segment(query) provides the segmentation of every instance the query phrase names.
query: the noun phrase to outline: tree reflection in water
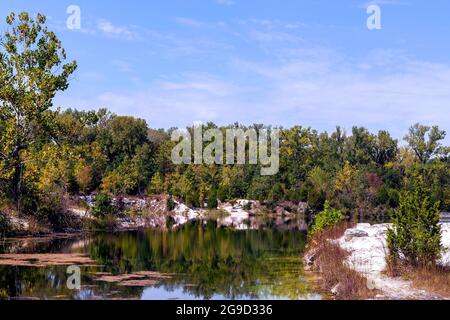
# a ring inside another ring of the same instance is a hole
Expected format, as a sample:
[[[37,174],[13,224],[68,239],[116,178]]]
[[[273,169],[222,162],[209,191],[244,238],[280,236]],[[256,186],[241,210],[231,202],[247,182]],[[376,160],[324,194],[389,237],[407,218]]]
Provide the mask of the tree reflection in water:
[[[305,234],[297,230],[287,231],[274,228],[268,229],[239,231],[230,229],[217,228],[216,223],[211,221],[207,223],[196,222],[187,225],[180,230],[166,232],[153,230],[137,231],[112,234],[98,234],[80,239],[57,239],[33,248],[33,252],[76,252],[85,253],[97,262],[102,267],[82,267],[82,288],[79,292],[67,289],[65,267],[47,267],[43,268],[6,266],[0,266],[0,297],[55,299],[90,299],[95,298],[158,299],[165,297],[188,299],[194,298],[207,299],[217,298],[228,299],[294,299],[315,297],[311,284],[305,277],[300,259],[305,243]],[[155,285],[148,287],[127,287],[112,283],[96,281],[96,272],[108,272],[114,275],[128,274],[141,271],[155,271],[165,274],[174,274],[170,277],[161,279]]]

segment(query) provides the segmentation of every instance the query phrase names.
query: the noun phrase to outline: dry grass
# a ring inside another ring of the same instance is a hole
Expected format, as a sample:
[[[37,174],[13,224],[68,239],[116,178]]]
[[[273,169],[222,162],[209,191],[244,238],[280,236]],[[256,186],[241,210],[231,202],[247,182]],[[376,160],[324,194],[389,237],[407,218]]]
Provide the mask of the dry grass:
[[[387,272],[388,275],[394,277],[402,277],[412,282],[413,286],[418,289],[433,293],[433,294],[448,298],[450,297],[450,268],[446,268],[438,266],[420,266],[414,267],[410,266],[398,265],[393,266],[392,264],[388,263]]]
[[[309,250],[314,250],[316,254],[314,262],[314,266],[316,270],[320,271],[321,275],[320,283],[324,290],[333,290],[337,299],[344,300],[359,300],[372,298],[376,295],[376,291],[368,289],[367,284],[367,279],[357,272],[347,267],[345,263],[348,253],[337,245],[329,241],[340,238],[344,234],[345,230],[352,226],[348,224],[344,223],[327,230],[314,236],[311,240]]]

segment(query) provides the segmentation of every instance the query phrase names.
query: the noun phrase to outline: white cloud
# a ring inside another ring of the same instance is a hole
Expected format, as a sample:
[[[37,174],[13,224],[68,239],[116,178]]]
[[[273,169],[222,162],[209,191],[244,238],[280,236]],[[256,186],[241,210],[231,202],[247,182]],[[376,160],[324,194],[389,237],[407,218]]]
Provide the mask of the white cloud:
[[[109,36],[130,40],[138,39],[140,37],[137,33],[126,27],[120,26],[116,26],[112,23],[111,22],[104,19],[102,19],[97,22],[97,29],[104,34]]]

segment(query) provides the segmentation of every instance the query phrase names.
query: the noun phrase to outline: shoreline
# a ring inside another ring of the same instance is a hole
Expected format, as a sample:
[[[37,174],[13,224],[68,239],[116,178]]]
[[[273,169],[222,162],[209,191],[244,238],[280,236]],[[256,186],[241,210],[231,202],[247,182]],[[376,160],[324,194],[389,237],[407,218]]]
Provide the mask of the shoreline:
[[[156,196],[140,196],[118,197],[112,199],[112,204],[117,210],[110,225],[101,226],[97,223],[102,220],[94,217],[91,212],[96,197],[90,196],[79,196],[75,198],[71,198],[64,212],[65,219],[70,226],[56,228],[28,215],[23,215],[19,217],[15,213],[5,214],[10,230],[2,237],[13,238],[46,237],[60,234],[64,235],[85,233],[102,231],[115,232],[130,231],[150,228],[163,230],[179,228],[191,221],[200,220],[207,220],[213,218],[217,221],[219,227],[231,227],[238,230],[257,229],[264,226],[264,218],[271,218],[277,226],[287,222],[297,221],[292,227],[305,231],[307,227],[304,221],[304,203],[297,204],[289,203],[289,210],[281,205],[271,211],[257,201],[240,199],[227,202],[219,202],[216,209],[198,208],[187,207],[183,202],[173,199],[174,207],[169,210],[167,206],[168,195],[158,195]]]
[[[386,233],[391,224],[377,224],[373,225],[363,223],[347,227],[334,237],[329,237],[320,241],[327,241],[330,245],[335,246],[344,251],[346,255],[341,262],[349,269],[356,272],[365,279],[367,288],[375,293],[371,299],[386,300],[450,300],[450,295],[437,293],[437,292],[416,286],[413,281],[404,275],[393,277],[388,274],[386,259],[388,252],[386,241]],[[442,223],[442,244],[444,248],[442,253],[442,257],[438,262],[439,267],[450,268],[450,224],[446,223]],[[317,247],[322,244],[317,244],[305,253],[305,265],[306,271],[314,268],[320,270],[323,268],[317,260]],[[336,283],[331,290],[336,295],[337,288],[343,283]]]

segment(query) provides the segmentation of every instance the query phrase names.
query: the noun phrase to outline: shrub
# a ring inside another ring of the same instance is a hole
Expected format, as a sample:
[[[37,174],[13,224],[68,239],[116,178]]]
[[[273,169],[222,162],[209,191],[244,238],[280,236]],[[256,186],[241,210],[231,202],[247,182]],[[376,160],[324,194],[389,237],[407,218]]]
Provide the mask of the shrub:
[[[200,203],[198,193],[195,191],[191,191],[193,192],[189,192],[185,197],[185,202],[188,207],[196,208],[200,207]]]
[[[388,231],[389,262],[395,266],[398,262],[413,266],[418,266],[435,265],[440,256],[442,248],[441,241],[441,229],[439,223],[440,217],[439,202],[434,202],[430,200],[429,191],[425,186],[422,178],[415,176],[412,191],[406,191],[401,194],[399,208],[393,211],[392,220],[394,227]]]
[[[339,223],[339,222],[343,220],[342,211],[331,208],[328,199],[324,205],[324,210],[319,213],[315,218],[314,224],[311,228],[309,235],[310,238],[319,232],[320,232]]]
[[[207,208],[209,209],[213,209],[217,208],[218,204],[217,197],[217,190],[214,188],[212,188],[209,193],[208,195],[207,204]]]
[[[112,204],[112,200],[110,196],[104,193],[100,193],[96,196],[94,205],[92,211],[93,216],[97,218],[101,218],[114,213],[114,208]]]
[[[173,200],[172,196],[170,194],[166,201],[166,205],[167,211],[173,211],[175,209],[176,205],[176,204]]]
[[[223,185],[220,185],[217,192],[217,197],[220,201],[224,202],[224,201],[228,200],[229,196],[229,188]]]
[[[308,194],[308,196],[307,201],[310,208],[317,212],[324,209],[323,205],[326,200],[326,195],[324,191],[323,190],[317,191],[311,190]]]
[[[6,236],[10,231],[10,227],[9,222],[5,215],[3,215],[0,211],[0,237]]]

